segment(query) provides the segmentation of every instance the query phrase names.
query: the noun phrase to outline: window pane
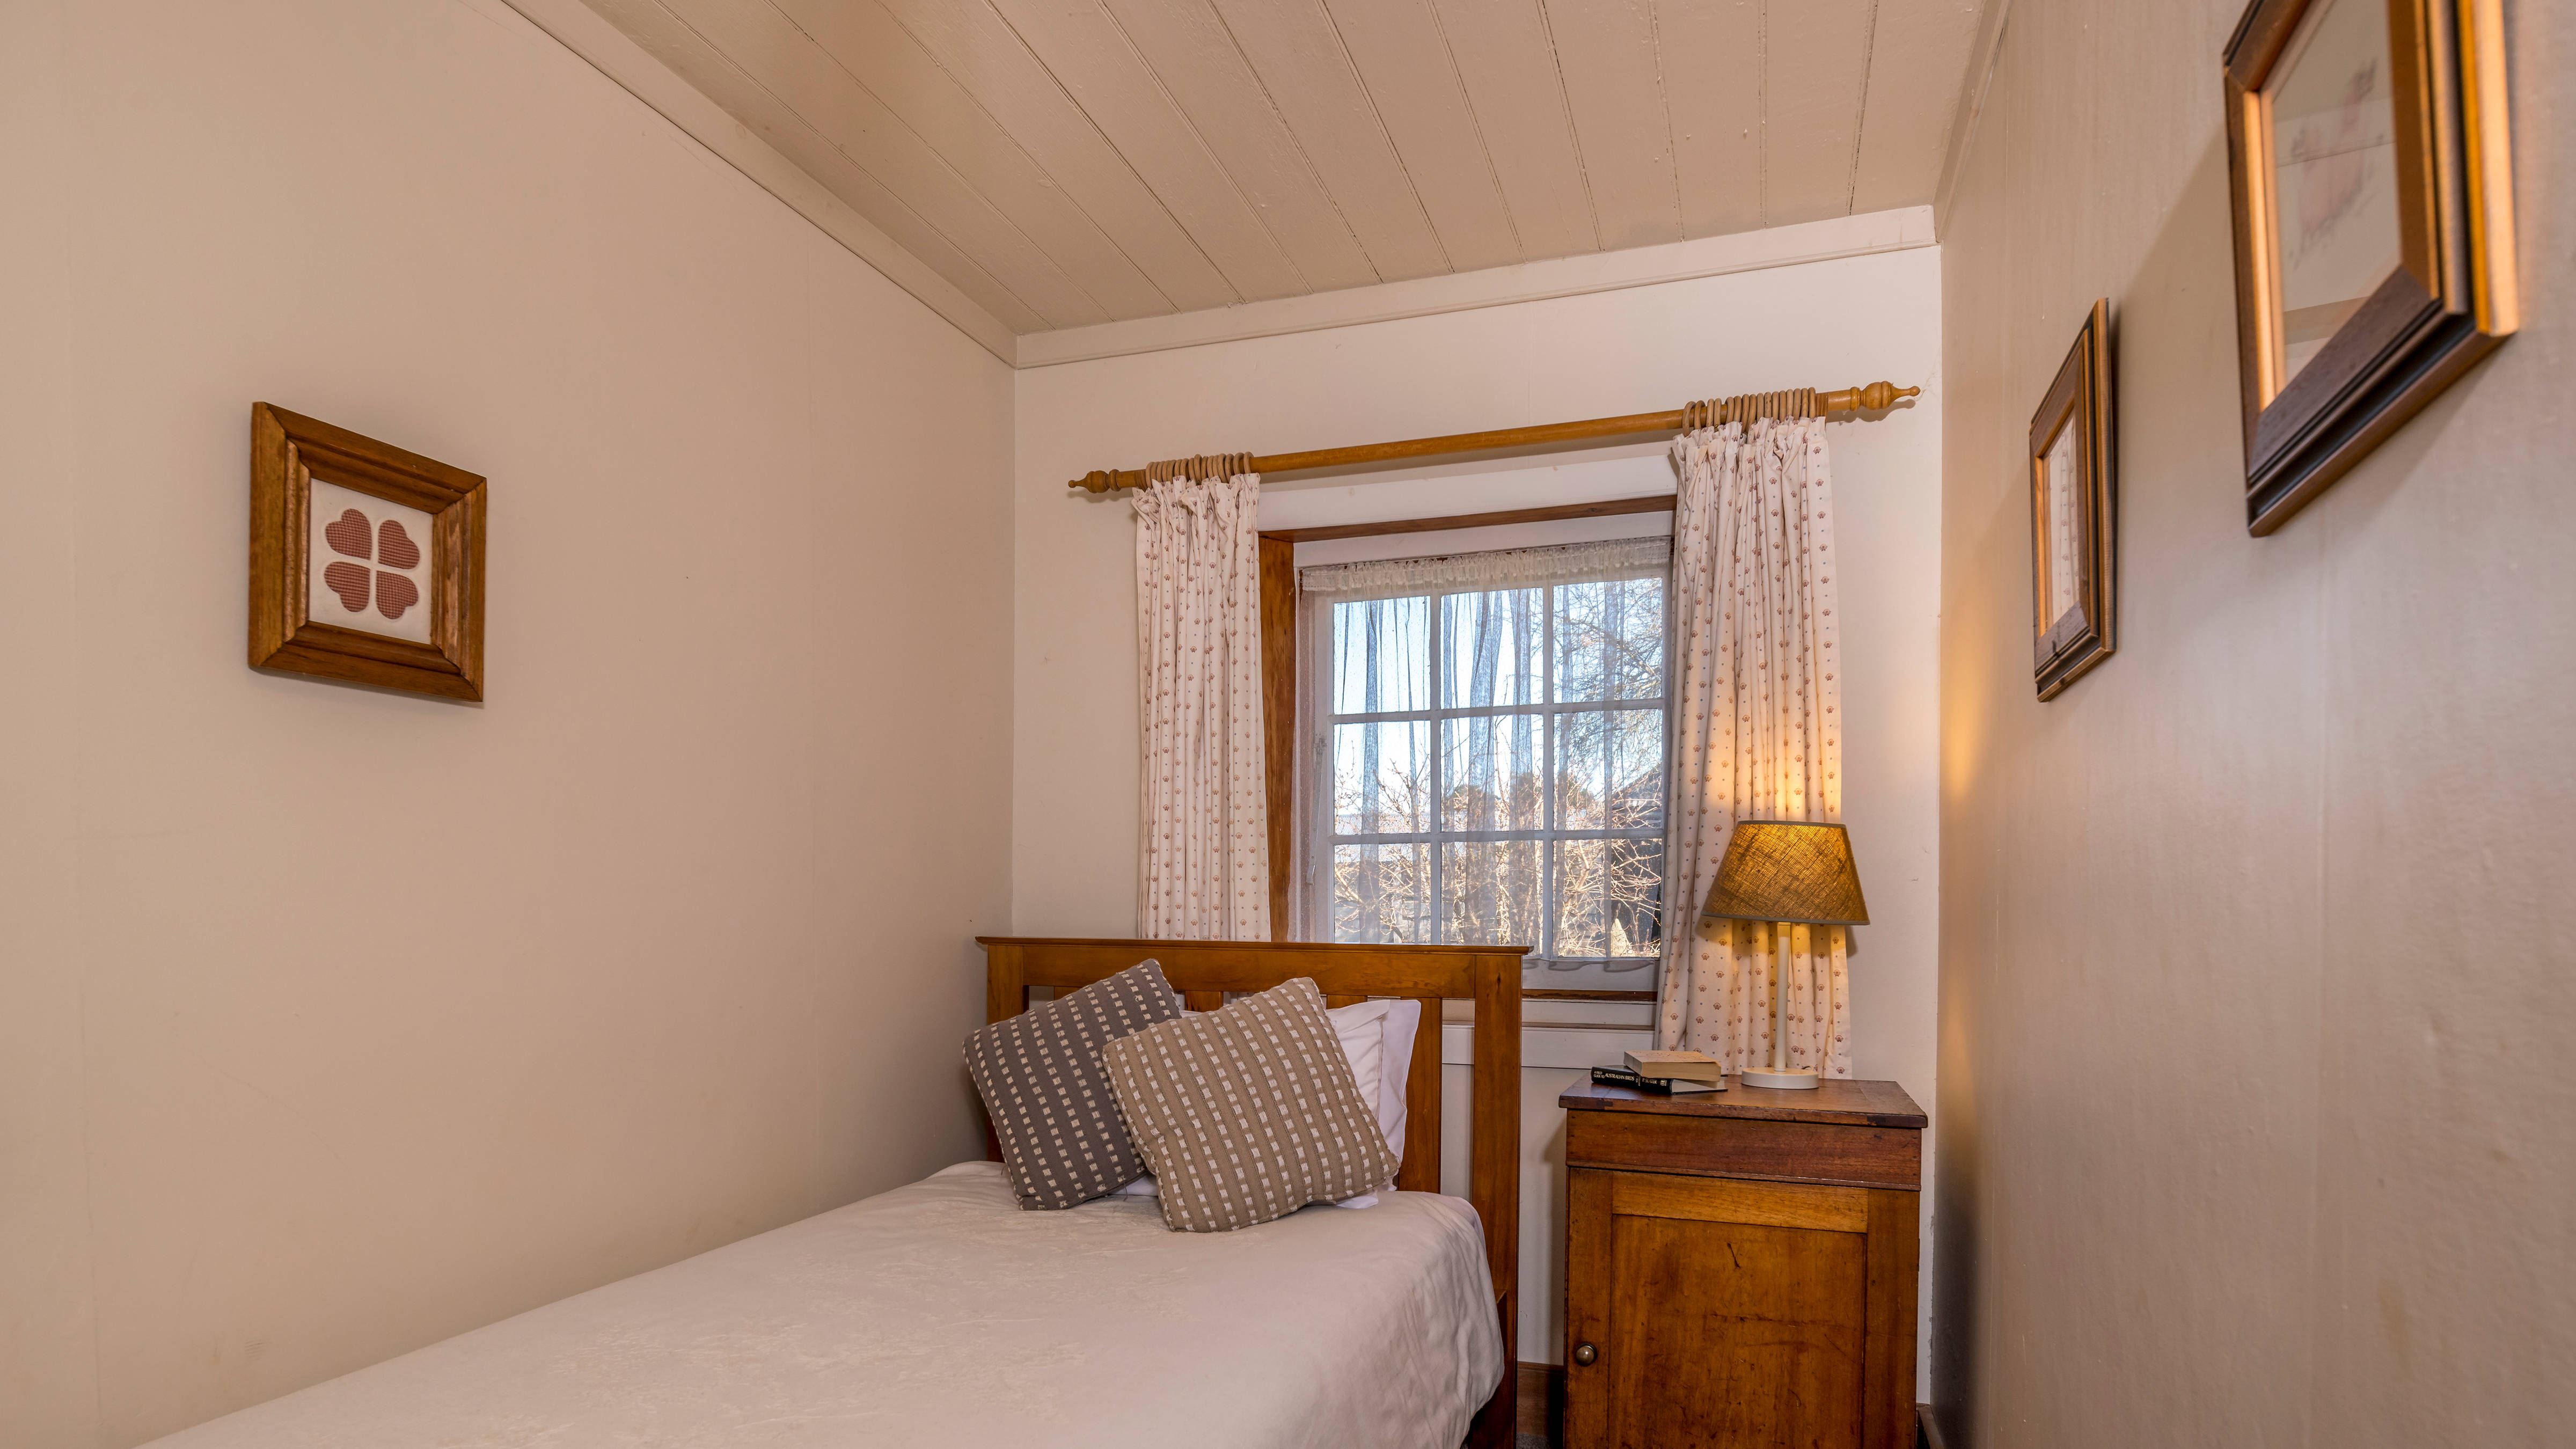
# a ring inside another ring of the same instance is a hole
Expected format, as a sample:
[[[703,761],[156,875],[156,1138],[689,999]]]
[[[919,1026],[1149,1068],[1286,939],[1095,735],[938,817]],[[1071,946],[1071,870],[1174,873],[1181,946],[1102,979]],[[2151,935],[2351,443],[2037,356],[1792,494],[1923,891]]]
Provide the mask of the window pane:
[[[1555,780],[1557,828],[1567,830],[1592,830],[1608,828],[1607,809],[1611,715],[1601,711],[1563,712],[1556,716],[1557,767]]]
[[[1428,721],[1398,721],[1334,726],[1334,833],[1339,835],[1413,833],[1427,832],[1432,787]]]
[[[1653,838],[1556,841],[1557,932],[1554,953],[1557,957],[1654,957],[1661,953],[1662,841]]]
[[[1543,720],[1535,714],[1444,719],[1444,770],[1440,829],[1462,831],[1544,829],[1541,803],[1543,744]]]
[[[1337,845],[1333,852],[1330,939],[1337,942],[1389,944],[1431,944],[1429,845],[1422,844]]]
[[[1559,957],[1596,957],[1606,955],[1603,882],[1606,840],[1555,841],[1556,934],[1553,954]]]
[[[1429,709],[1429,597],[1409,597],[1336,604],[1333,623],[1333,714],[1404,712]]]
[[[1444,659],[1443,708],[1541,703],[1543,589],[1530,589],[1446,595],[1441,599]]]
[[[1457,842],[1442,846],[1443,942],[1454,944],[1539,946],[1541,881],[1540,864],[1544,842],[1537,841]]]
[[[1606,956],[1619,957],[1653,957],[1662,952],[1663,841],[1652,839],[1616,839],[1602,842],[1606,876],[1607,922]]]
[[[1664,619],[1664,580],[1649,578],[1557,586],[1556,601],[1557,700],[1561,702],[1661,698],[1663,692]]]
[[[1664,740],[1665,716],[1659,708],[1616,711],[1608,716],[1607,743],[1609,770],[1608,827],[1618,829],[1661,829],[1666,791]]]

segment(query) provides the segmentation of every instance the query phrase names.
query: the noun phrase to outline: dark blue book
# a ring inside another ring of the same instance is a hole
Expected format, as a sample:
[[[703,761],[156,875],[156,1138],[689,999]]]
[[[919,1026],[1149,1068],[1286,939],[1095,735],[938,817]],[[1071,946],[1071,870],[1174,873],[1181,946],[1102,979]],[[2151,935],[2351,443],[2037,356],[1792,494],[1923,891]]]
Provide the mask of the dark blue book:
[[[1591,1079],[1594,1084],[1619,1086],[1654,1095],[1672,1095],[1678,1090],[1685,1094],[1723,1090],[1722,1083],[1693,1081],[1646,1077],[1622,1067],[1596,1066],[1591,1069]]]

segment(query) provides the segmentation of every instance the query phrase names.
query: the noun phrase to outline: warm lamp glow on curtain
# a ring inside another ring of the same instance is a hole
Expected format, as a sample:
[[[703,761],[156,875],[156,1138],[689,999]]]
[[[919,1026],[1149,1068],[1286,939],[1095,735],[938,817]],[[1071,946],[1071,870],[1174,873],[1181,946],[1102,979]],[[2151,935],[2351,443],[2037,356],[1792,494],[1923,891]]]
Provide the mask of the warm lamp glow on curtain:
[[[1673,710],[1666,896],[1677,912],[1705,900],[1721,876],[1738,822],[1830,823],[1840,820],[1840,665],[1829,458],[1823,419],[1802,418],[1700,428],[1674,440],[1679,479],[1673,548]],[[1736,1070],[1764,1063],[1781,1035],[1787,1061],[1837,1078],[1851,1075],[1846,929],[1829,925],[1781,927],[1766,911],[1758,919],[1703,921],[1697,930],[1667,930],[1659,988],[1658,1047],[1705,1051]],[[1792,956],[1788,972],[1775,970],[1784,939]],[[1772,987],[1783,974],[1789,982],[1784,1010]]]

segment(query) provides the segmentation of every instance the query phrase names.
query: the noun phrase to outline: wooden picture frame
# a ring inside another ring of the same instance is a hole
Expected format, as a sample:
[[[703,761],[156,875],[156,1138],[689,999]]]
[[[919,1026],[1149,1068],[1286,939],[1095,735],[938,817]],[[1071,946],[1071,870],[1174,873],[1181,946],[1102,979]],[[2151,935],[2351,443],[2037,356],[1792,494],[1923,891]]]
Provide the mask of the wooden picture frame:
[[[2269,534],[2516,329],[2519,320],[2500,0],[2252,0],[2224,53],[2250,533]]]
[[[250,666],[471,701],[483,699],[484,586],[487,485],[483,477],[263,402],[252,407],[248,657]]]
[[[2111,390],[2107,299],[2096,300],[2030,425],[2029,444],[2032,508],[2035,681],[2039,700],[2051,700],[2114,651],[2116,600],[2116,501],[2113,487]]]

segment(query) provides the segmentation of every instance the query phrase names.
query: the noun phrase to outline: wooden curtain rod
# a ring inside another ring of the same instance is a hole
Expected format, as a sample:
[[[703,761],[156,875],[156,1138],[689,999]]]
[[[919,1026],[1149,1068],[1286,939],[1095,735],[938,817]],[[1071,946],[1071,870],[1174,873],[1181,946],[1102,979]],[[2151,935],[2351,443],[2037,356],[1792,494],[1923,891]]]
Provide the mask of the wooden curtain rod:
[[[1248,456],[1241,470],[1267,474],[1682,429],[1765,418],[1825,416],[1831,413],[1880,410],[1920,393],[1919,387],[1898,388],[1884,380],[1864,386],[1827,391],[1805,389],[1736,396],[1708,402],[1695,402],[1670,411],[1283,454]],[[1150,470],[1095,470],[1067,487],[1098,493],[1146,485]]]

